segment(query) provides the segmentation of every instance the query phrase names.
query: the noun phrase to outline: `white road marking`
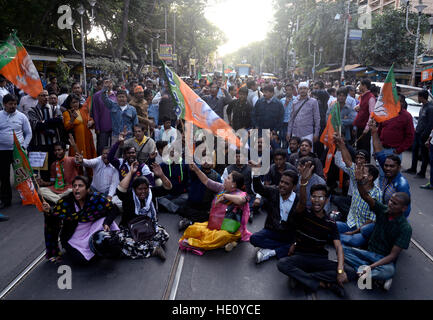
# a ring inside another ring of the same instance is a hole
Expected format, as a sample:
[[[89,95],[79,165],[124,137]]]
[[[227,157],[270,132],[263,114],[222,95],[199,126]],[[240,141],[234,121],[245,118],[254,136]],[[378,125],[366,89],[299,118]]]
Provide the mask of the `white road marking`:
[[[45,250],[34,260],[16,277],[0,294],[0,300],[4,298],[18,283],[36,267],[38,263],[39,263],[44,259],[45,255]]]

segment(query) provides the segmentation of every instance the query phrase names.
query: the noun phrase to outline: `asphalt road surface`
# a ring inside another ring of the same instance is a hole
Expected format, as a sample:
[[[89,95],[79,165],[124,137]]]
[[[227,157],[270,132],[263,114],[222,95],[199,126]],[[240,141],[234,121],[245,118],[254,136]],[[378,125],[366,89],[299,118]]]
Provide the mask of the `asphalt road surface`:
[[[17,194],[14,194],[13,205],[2,212],[10,217],[10,221],[0,222],[0,292],[5,300],[85,300],[89,299],[110,300],[284,300],[338,300],[336,296],[325,290],[320,290],[315,294],[308,294],[301,288],[289,289],[287,277],[277,270],[275,259],[256,265],[254,261],[256,249],[248,243],[242,243],[228,253],[221,249],[208,252],[201,256],[179,252],[177,242],[181,235],[177,228],[178,216],[165,213],[159,213],[160,223],[165,226],[171,237],[166,245],[167,260],[163,262],[156,258],[133,260],[102,260],[92,265],[84,267],[71,264],[66,257],[62,264],[70,266],[72,273],[72,289],[62,290],[58,288],[58,266],[50,263],[44,259],[37,259],[44,252],[43,227],[43,215],[33,207],[22,207]],[[358,300],[433,299],[433,191],[420,189],[418,186],[428,181],[407,176],[411,185],[412,201],[412,210],[409,220],[413,229],[413,238],[409,249],[403,252],[398,261],[396,274],[390,291],[386,292],[379,288],[368,290],[360,290],[355,282],[346,285],[347,299]],[[252,233],[263,228],[265,216],[262,212],[248,227]],[[405,153],[403,168],[408,168],[410,153]],[[29,265],[26,275],[20,276]],[[330,249],[331,259],[336,254]]]

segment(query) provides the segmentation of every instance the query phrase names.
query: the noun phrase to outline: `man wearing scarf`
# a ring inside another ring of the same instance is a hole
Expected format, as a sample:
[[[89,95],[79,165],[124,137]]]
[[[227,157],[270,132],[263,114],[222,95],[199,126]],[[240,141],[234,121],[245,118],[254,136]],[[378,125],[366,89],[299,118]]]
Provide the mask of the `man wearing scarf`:
[[[39,179],[37,181],[40,187],[39,189],[39,193],[44,199],[53,203],[57,203],[63,196],[69,194],[72,189],[71,181],[78,175],[79,164],[76,163],[74,157],[65,157],[66,150],[62,143],[54,143],[54,153],[57,160],[51,164],[50,171],[50,180],[49,182]]]

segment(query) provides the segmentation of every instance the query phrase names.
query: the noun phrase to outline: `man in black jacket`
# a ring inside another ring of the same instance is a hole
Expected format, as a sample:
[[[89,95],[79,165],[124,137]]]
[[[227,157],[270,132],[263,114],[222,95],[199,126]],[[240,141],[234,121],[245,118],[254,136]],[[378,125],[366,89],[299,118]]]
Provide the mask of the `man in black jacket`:
[[[290,249],[294,241],[294,229],[290,217],[297,205],[298,199],[295,192],[293,191],[298,181],[298,173],[292,170],[285,170],[282,175],[278,186],[263,186],[258,176],[253,176],[253,187],[255,191],[267,200],[264,205],[264,209],[267,214],[264,229],[252,235],[250,239],[250,243],[259,249],[256,255],[256,263],[260,263],[269,259],[274,256],[279,259],[287,256]],[[252,162],[250,162],[252,166],[256,165]]]
[[[417,175],[418,178],[425,178],[426,171],[429,161],[429,153],[425,143],[428,139],[431,132],[433,128],[433,103],[428,101],[429,93],[425,90],[418,93],[418,101],[423,104],[422,108],[420,109],[418,122],[415,133],[415,140],[412,153],[412,163],[411,168],[405,171],[407,173],[411,173],[415,174],[417,171],[417,167],[420,149],[421,149],[422,163],[421,168]]]

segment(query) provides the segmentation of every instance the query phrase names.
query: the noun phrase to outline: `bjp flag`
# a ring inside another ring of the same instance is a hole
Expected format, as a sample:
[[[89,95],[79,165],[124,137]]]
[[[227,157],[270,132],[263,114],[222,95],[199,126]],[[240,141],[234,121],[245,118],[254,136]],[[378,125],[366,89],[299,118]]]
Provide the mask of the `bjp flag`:
[[[6,40],[6,42],[0,45],[0,74],[10,81],[16,86],[34,98],[35,98],[40,94],[43,89],[38,72],[24,47],[14,33]]]
[[[168,83],[168,87],[176,104],[175,112],[178,117],[186,120],[201,128],[211,131],[215,136],[219,136],[234,146],[240,147],[240,139],[235,134],[232,128],[211,109],[208,104],[199,97],[182,79],[162,62],[165,76]]]
[[[385,81],[371,116],[377,122],[383,122],[398,116],[401,110],[401,107],[397,91],[394,73],[394,63],[390,69],[388,73]]]
[[[33,171],[27,157],[22,148],[14,132],[14,138],[13,161],[13,168],[15,183],[16,188],[19,193],[22,200],[22,205],[35,205],[41,213],[43,211],[43,207],[36,190],[32,181]]]
[[[339,132],[341,135],[341,123],[340,104],[336,101],[331,107],[331,111],[328,117],[327,124],[320,138],[320,142],[322,142],[328,149],[324,170],[325,177],[329,171],[335,152],[336,148],[335,144],[333,141],[333,136],[335,132]]]

